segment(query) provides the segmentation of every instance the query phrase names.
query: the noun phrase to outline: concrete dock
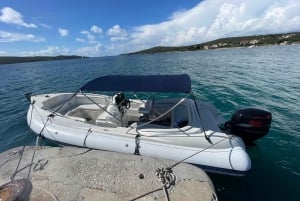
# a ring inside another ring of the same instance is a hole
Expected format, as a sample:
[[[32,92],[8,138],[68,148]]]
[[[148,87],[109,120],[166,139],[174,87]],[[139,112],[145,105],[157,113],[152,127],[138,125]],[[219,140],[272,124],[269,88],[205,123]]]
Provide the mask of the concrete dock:
[[[123,200],[166,201],[166,195],[162,188],[163,183],[156,175],[156,170],[174,164],[174,161],[165,160],[133,155],[71,147],[46,147],[36,148],[26,146],[22,154],[23,147],[18,147],[0,154],[0,186],[11,181],[12,176],[15,182],[22,178],[28,178],[31,182],[31,192],[28,199],[32,201],[42,200],[47,201],[58,200],[75,201],[79,200],[83,201],[106,200],[115,201]],[[180,201],[184,200],[191,201],[212,201],[217,200],[216,194],[212,182],[206,173],[199,168],[192,165],[182,163],[173,168],[173,173],[176,177],[175,182],[167,189],[167,193],[171,201]],[[8,200],[2,191],[0,187],[0,201]],[[19,165],[17,173],[13,176],[16,170],[21,155],[22,159]]]

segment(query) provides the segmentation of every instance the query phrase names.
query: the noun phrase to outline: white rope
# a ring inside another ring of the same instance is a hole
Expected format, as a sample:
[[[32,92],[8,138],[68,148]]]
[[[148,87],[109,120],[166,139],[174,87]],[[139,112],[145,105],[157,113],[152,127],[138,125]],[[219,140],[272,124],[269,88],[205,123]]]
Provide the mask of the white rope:
[[[43,124],[44,125],[45,125],[43,130],[41,131],[46,130],[47,130],[48,134],[52,136],[50,137],[54,138],[51,140],[57,141],[55,135],[52,134],[51,131],[48,130],[47,125],[46,125],[49,120],[50,116],[49,118],[49,115],[45,123],[43,120],[43,117],[42,116],[38,111],[36,108],[35,112],[37,113],[41,120]]]
[[[211,144],[205,148],[200,150],[189,156],[175,163],[171,166],[169,166],[170,169],[174,168],[174,167],[190,158],[191,158],[196,155],[206,150],[211,148],[216,145],[224,141],[226,141],[224,140],[232,137],[224,137],[224,138],[220,140],[214,144]]]

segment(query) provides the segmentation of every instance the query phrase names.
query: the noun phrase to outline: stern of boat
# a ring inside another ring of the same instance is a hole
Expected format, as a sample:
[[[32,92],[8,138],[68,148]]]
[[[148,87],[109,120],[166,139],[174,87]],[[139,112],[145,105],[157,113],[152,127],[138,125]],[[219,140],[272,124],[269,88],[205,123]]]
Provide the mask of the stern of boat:
[[[236,145],[234,146],[233,146],[229,156],[229,162],[232,169],[234,171],[240,172],[241,174],[242,175],[250,171],[251,167],[251,160],[247,152],[246,153],[246,148],[244,143],[242,139],[240,137],[232,136],[231,139],[231,143]]]

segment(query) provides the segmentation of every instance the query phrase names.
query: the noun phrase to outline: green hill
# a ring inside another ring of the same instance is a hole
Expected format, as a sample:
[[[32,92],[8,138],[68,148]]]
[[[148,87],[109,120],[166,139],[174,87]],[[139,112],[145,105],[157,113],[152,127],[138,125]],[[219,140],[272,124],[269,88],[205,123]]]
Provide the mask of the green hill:
[[[284,45],[291,44],[300,43],[300,32],[295,32],[293,33],[276,34],[260,35],[248,36],[236,37],[232,37],[219,39],[203,43],[185,46],[170,47],[160,46],[140,51],[129,53],[125,55],[138,54],[147,54],[163,52],[178,51],[190,51],[199,50],[212,49],[225,48],[246,47],[274,45]]]
[[[16,63],[33,62],[42,61],[57,60],[74,59],[80,59],[84,57],[74,55],[68,56],[61,55],[59,56],[40,56],[24,57],[6,56],[0,57],[0,64],[7,64]],[[85,58],[87,58],[86,56]]]

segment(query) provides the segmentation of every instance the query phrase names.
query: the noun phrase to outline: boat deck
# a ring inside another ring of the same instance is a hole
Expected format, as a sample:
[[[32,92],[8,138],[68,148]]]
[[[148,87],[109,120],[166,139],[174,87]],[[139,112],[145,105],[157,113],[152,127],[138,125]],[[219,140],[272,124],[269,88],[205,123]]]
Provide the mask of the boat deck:
[[[112,116],[106,111],[107,105],[85,104],[84,105],[80,105],[72,109],[65,114],[66,117],[79,121],[95,125],[103,126],[116,127],[114,124],[110,124],[107,119],[101,117],[103,113],[107,113],[107,116]],[[159,115],[167,110],[162,108],[157,107],[154,112],[150,112],[146,114],[140,110],[144,104],[143,102],[137,103],[139,102],[134,102],[130,108],[125,112],[121,119],[123,127],[135,127],[141,125],[150,120],[151,121]],[[168,128],[172,127],[172,112],[170,112],[162,117],[152,122],[144,128]],[[181,122],[180,128],[188,124],[188,120]]]

